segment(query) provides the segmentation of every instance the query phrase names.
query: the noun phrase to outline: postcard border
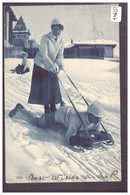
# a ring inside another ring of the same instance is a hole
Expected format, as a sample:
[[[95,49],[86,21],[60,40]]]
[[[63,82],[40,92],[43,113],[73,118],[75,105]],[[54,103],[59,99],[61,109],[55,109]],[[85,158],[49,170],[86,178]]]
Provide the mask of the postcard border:
[[[4,132],[5,128],[4,123],[5,125],[4,116],[4,84],[3,87],[3,192],[127,192],[127,3],[119,3],[119,4],[122,8],[122,20],[120,23],[120,28],[119,33],[120,31],[120,88],[121,110],[121,155],[122,181],[120,182],[90,182],[62,183],[31,183],[25,184],[27,183],[7,184],[5,181],[5,134]],[[28,5],[60,5],[60,4],[64,5],[68,4],[74,5],[107,4],[112,4],[110,3],[70,3],[66,2],[68,3],[3,3],[3,9],[5,5],[15,5],[17,6],[30,4]],[[3,52],[4,50],[4,32],[3,34]],[[4,53],[3,55],[3,71],[4,69]],[[3,72],[3,84],[4,82],[4,70]],[[4,17],[4,12],[3,14],[3,19]],[[3,21],[3,25],[4,27],[4,23]]]

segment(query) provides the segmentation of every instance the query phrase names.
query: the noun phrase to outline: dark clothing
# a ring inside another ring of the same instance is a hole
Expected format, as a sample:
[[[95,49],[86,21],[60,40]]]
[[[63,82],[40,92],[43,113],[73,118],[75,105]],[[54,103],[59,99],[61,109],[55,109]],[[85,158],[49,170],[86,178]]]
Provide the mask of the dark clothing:
[[[52,104],[57,104],[62,102],[60,90],[59,84],[58,77],[56,74],[48,72],[48,71],[34,64],[32,77],[31,88],[31,89],[29,97],[28,103],[35,104],[45,105]]]
[[[55,116],[56,111],[52,112],[48,114],[45,114],[45,121],[47,126],[50,127],[56,125]]]
[[[57,123],[55,120],[55,115],[56,111],[46,114],[44,114],[39,118],[40,117],[36,117],[33,121],[36,126],[44,129],[46,127],[52,127],[56,125]]]
[[[19,64],[18,65],[15,69],[16,73],[19,74],[24,74],[31,71],[30,70],[29,68],[26,68],[23,72],[24,66]]]

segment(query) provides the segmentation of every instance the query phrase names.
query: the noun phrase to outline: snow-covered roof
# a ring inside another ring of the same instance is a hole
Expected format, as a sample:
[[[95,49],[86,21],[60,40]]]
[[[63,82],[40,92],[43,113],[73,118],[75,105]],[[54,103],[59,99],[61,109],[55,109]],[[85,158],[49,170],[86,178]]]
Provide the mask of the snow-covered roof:
[[[13,32],[22,33],[20,32],[24,33],[22,32],[27,32],[28,33],[29,32],[30,34],[30,30],[24,30],[16,31],[18,30],[13,30]]]
[[[6,11],[9,11],[9,14],[11,18],[13,21],[17,21],[17,19],[11,7],[7,5],[5,8]]]
[[[115,41],[102,39],[101,40],[99,39],[95,40],[91,40],[85,41],[77,41],[72,44],[65,44],[65,48],[70,48],[74,46],[75,45],[80,45],[91,44],[95,44],[110,45],[117,45],[119,44]]]
[[[7,47],[15,47],[13,45],[8,42],[9,41],[4,40],[4,46]]]
[[[98,40],[95,40],[83,41],[84,42],[80,41],[74,43],[76,44],[117,44],[117,42],[116,41],[101,39],[96,39]]]
[[[74,46],[74,44],[64,44],[65,49],[66,48],[70,48]]]

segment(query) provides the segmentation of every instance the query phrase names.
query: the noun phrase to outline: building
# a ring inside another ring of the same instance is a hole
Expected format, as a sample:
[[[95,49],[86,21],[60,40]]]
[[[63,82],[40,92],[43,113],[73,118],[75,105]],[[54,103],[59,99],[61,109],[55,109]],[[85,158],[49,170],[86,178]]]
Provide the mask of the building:
[[[64,50],[64,57],[67,58],[81,58],[96,59],[113,58],[113,50],[116,46],[116,44],[115,42],[105,41],[106,40],[101,41],[97,40],[98,41],[82,42],[76,42],[70,45],[66,46]],[[70,42],[72,43],[72,41]]]
[[[20,57],[22,51],[26,51],[27,52],[29,57],[32,58],[34,57],[38,50],[38,46],[39,47],[35,40],[33,39],[30,40],[29,38],[31,34],[29,28],[28,30],[21,15],[18,21],[13,11],[10,6],[5,6],[4,9],[4,57]],[[15,23],[15,24],[13,23],[14,21]]]
[[[13,41],[12,30],[13,22],[16,21],[17,21],[17,19],[14,13],[10,7],[11,6],[5,6],[4,9],[4,36],[5,44],[10,45],[12,45]]]
[[[14,20],[15,21],[17,21],[17,19],[13,11],[10,6],[5,6],[4,9],[4,56],[6,57],[8,56],[12,53],[13,49],[13,28],[12,28]]]
[[[15,47],[28,48],[30,46],[29,43],[29,37],[31,34],[30,35],[30,30],[27,29],[22,17],[22,15],[17,22],[13,30],[13,44]]]
[[[23,20],[22,15],[17,22],[13,30],[13,44],[17,50],[17,51],[19,50],[23,50],[27,52],[28,53],[28,57],[33,59],[36,54],[38,50],[38,45],[34,39],[31,39],[30,41],[29,36],[31,35],[30,30],[28,30]]]

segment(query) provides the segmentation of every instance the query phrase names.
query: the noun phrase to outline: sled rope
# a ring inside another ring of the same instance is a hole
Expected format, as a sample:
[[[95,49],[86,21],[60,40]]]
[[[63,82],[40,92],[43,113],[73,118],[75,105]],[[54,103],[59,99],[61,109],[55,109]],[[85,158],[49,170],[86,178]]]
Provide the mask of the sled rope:
[[[71,79],[65,71],[64,69],[64,71],[65,73],[68,78],[72,84],[78,92],[87,105],[88,106],[90,105],[88,103],[79,91],[77,87],[75,85]]]
[[[77,87],[75,85],[71,79],[65,71],[64,69],[64,71],[65,73],[68,78],[72,84],[78,92],[84,101],[87,105],[88,107],[89,105],[89,103],[87,101],[82,95],[79,91]],[[101,125],[104,130],[106,131],[106,130],[102,123],[100,122]]]
[[[75,88],[78,92],[84,101],[87,105],[88,107],[89,105],[89,103],[87,101],[82,95],[79,91],[77,87],[75,85],[71,79],[65,71],[66,70],[63,70],[67,77]],[[107,131],[103,124],[102,123],[101,121],[100,123],[105,132],[107,133]],[[112,140],[113,145],[114,143],[114,141]],[[110,140],[111,140],[111,139],[110,138]]]
[[[86,127],[81,117],[74,104],[67,92],[62,83],[60,79],[59,80],[65,92],[73,107],[76,112],[76,113],[78,116],[80,120],[84,127],[85,128]],[[88,135],[89,137],[89,135],[88,131],[86,131]]]

